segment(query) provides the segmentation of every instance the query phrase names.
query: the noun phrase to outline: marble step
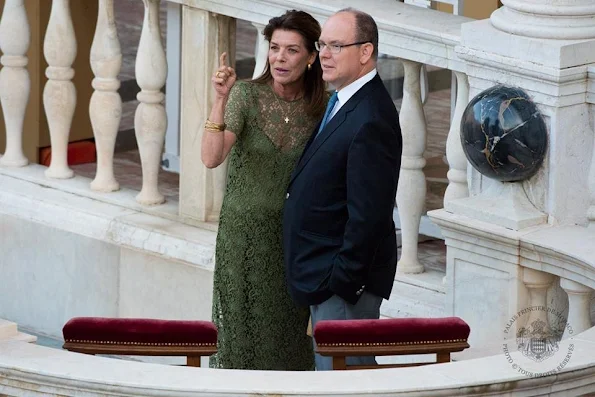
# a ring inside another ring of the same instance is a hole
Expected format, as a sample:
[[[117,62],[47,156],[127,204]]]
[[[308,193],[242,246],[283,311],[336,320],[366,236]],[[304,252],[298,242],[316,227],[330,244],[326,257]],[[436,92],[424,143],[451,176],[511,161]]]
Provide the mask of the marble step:
[[[13,340],[26,342],[31,343],[35,342],[37,338],[35,336],[20,332],[18,330],[17,324],[4,319],[0,319],[0,340]]]
[[[381,309],[381,316],[388,318],[413,317],[441,317],[445,316],[445,311],[446,289],[442,282],[445,274],[441,271],[433,269],[428,269],[424,273],[412,275],[413,274],[397,274],[395,278],[394,286],[389,300],[383,302]]]

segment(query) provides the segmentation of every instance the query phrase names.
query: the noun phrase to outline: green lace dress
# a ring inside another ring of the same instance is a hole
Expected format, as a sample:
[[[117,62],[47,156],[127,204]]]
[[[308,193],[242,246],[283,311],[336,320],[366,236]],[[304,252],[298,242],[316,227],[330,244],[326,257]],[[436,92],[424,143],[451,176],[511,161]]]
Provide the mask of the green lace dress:
[[[216,248],[216,263],[214,276],[213,319],[219,330],[218,353],[211,358],[211,367],[220,368],[271,370],[313,370],[312,340],[306,335],[309,312],[308,308],[298,308],[291,301],[285,283],[282,243],[282,210],[290,175],[317,121],[306,116],[303,100],[285,101],[276,96],[269,85],[238,81],[231,91],[225,114],[227,129],[237,134],[237,140],[230,154],[229,172],[226,191],[221,212]]]

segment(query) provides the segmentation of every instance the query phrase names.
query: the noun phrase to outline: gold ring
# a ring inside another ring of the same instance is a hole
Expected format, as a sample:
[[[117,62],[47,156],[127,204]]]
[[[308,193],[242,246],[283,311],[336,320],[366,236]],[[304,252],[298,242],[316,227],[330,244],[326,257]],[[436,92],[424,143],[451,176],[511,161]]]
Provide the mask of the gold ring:
[[[215,76],[218,78],[220,78],[219,74],[222,72],[218,71],[217,71]]]

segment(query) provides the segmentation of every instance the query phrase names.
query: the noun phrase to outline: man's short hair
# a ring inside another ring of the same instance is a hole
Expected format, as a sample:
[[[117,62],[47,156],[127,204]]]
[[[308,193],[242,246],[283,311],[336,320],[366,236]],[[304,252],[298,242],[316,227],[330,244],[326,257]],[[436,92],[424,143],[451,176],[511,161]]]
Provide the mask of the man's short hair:
[[[356,30],[356,35],[355,40],[358,42],[368,42],[372,43],[374,48],[373,53],[373,59],[377,61],[378,55],[378,43],[379,39],[378,28],[376,22],[369,14],[351,7],[337,11],[337,13],[345,12],[346,13],[350,13],[355,16]]]

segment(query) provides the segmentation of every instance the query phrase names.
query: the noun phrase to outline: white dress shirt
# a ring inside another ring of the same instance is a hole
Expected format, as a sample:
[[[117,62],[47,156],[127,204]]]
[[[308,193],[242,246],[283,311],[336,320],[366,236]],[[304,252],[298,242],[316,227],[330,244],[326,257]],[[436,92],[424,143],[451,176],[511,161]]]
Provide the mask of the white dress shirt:
[[[330,115],[328,120],[332,119],[344,104],[358,91],[367,83],[373,79],[376,75],[377,71],[375,67],[373,70],[338,91],[338,99]]]

